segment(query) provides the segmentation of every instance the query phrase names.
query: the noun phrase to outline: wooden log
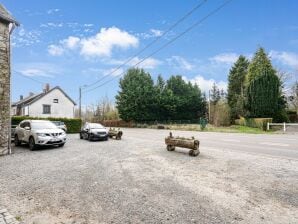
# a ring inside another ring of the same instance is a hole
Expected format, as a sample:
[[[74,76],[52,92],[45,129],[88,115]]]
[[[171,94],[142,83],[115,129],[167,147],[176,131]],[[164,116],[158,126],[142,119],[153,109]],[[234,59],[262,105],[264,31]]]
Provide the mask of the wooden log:
[[[199,155],[200,151],[199,150],[199,144],[200,144],[199,140],[195,139],[194,137],[190,138],[177,137],[173,137],[172,133],[171,132],[169,136],[165,138],[165,143],[167,146],[167,150],[170,151],[174,151],[175,149],[175,147],[179,147],[191,149],[189,152],[190,157],[191,156],[195,156]]]
[[[123,133],[119,128],[118,130],[114,128],[110,128],[109,131],[108,136],[109,134],[110,139],[111,138],[115,137],[117,140],[121,140]]]

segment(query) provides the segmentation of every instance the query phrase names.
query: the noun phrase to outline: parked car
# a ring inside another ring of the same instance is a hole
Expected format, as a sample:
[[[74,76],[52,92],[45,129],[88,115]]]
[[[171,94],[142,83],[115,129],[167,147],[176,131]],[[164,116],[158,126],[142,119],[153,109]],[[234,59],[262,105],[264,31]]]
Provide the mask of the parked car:
[[[108,131],[105,127],[100,124],[96,123],[86,123],[83,127],[80,132],[80,139],[86,139],[90,141],[95,140],[108,140]]]
[[[53,123],[59,128],[65,131],[66,133],[67,131],[67,127],[64,122],[60,121],[50,121]]]
[[[11,125],[11,141],[14,141],[15,134],[15,130],[17,126],[18,125]]]
[[[25,143],[29,144],[30,151],[35,149],[39,146],[56,146],[63,147],[66,142],[66,133],[51,122],[46,120],[24,120],[16,127],[15,131],[14,142],[17,147],[23,143]]]

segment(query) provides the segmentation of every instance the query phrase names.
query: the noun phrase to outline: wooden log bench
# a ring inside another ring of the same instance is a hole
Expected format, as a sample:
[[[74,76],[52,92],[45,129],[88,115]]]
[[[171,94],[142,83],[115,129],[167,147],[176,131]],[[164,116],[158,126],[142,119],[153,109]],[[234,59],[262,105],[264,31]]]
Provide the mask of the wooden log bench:
[[[189,155],[192,156],[197,156],[200,154],[199,145],[200,144],[199,140],[195,139],[194,137],[190,138],[179,137],[174,137],[170,131],[170,135],[169,136],[165,138],[165,143],[167,146],[167,150],[170,151],[174,151],[175,149],[175,147],[179,147],[191,149],[189,152]]]

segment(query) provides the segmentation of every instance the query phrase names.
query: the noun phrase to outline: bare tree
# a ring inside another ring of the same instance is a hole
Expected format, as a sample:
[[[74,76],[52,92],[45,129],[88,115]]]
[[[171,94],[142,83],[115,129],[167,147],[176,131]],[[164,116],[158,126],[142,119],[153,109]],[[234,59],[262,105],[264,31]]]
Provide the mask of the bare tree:
[[[298,81],[296,81],[292,86],[290,91],[289,102],[292,107],[293,105],[294,110],[295,109],[297,116],[298,114]]]

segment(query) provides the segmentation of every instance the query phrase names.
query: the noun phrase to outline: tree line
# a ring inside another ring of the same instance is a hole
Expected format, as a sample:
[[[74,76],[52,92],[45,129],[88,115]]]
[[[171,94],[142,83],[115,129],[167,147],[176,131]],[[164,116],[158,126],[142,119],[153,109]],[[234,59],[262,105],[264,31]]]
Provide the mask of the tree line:
[[[272,65],[270,59],[263,48],[259,48],[254,55],[250,62],[245,56],[241,55],[231,68],[228,77],[228,86],[227,93],[217,87],[215,82],[210,91],[210,97],[208,105],[205,93],[203,93],[198,85],[190,82],[186,82],[180,75],[172,75],[168,80],[164,80],[160,74],[155,83],[150,74],[142,69],[138,68],[132,68],[128,70],[124,77],[120,79],[119,84],[120,89],[116,97],[116,105],[121,119],[128,121],[154,121],[177,120],[197,120],[202,117],[209,118],[209,122],[218,125],[228,125],[236,119],[240,117],[255,118],[273,118],[274,121],[279,122],[287,121],[286,107],[287,105],[286,98],[283,92],[283,82],[277,71]]]
[[[142,69],[136,68],[130,68],[122,79],[119,81],[120,89],[116,98],[116,103],[121,119],[128,121],[130,120],[139,121],[154,121],[177,120],[195,120],[206,116],[207,109],[206,104],[207,106],[206,96],[201,91],[198,85],[187,82],[179,75],[171,76],[168,80],[164,80],[160,74],[155,83],[150,74]]]

